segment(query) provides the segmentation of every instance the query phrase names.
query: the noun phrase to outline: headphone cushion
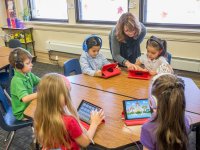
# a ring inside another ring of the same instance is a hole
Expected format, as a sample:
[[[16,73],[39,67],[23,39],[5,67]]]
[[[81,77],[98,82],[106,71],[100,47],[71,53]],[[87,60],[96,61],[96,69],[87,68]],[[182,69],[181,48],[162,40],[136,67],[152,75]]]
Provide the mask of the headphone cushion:
[[[21,61],[16,61],[16,64],[15,65],[17,69],[23,69],[24,65]]]
[[[149,100],[149,104],[152,109],[157,109],[157,99],[154,95],[150,95]]]

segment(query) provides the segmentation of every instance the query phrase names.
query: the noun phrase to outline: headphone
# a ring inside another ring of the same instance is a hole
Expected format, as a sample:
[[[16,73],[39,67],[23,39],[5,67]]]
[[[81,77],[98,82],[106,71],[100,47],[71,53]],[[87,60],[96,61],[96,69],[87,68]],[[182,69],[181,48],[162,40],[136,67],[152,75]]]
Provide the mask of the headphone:
[[[165,49],[163,45],[161,40],[154,36],[151,36],[150,39],[147,40],[146,45],[146,49],[148,46],[148,44],[150,41],[154,41],[155,42],[159,45],[162,50],[164,50]]]
[[[23,61],[19,58],[18,53],[18,49],[20,48],[12,50],[14,51],[14,54],[15,66],[17,69],[23,69],[24,65]]]
[[[164,75],[174,75],[170,73],[162,73],[160,74],[159,74],[153,77],[151,81],[151,83],[149,89],[149,95],[148,93],[149,97],[148,99],[149,101],[149,105],[151,108],[152,109],[157,109],[157,105],[158,99],[157,101],[156,95],[155,97],[152,93],[152,89],[154,84],[157,79]]]
[[[89,50],[87,43],[87,41],[91,38],[97,38],[98,39],[100,44],[100,49],[102,46],[102,40],[99,36],[92,34],[94,35],[90,35],[86,37],[82,45],[83,50],[86,52],[88,52],[88,48]],[[96,41],[95,40],[93,47],[94,46],[98,43]]]

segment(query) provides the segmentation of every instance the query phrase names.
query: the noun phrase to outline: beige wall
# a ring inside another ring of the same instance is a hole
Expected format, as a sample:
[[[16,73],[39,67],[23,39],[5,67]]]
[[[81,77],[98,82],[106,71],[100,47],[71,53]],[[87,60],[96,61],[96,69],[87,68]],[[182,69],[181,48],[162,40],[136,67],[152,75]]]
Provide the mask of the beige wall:
[[[26,26],[33,26],[34,30],[33,34],[35,42],[35,47],[39,61],[48,61],[47,52],[45,48],[45,43],[50,40],[53,41],[58,41],[77,45],[81,45],[86,35],[94,33],[100,35],[103,40],[103,48],[109,49],[108,40],[108,35],[110,31],[113,26],[105,25],[99,25],[77,24],[75,21],[75,9],[71,7],[68,11],[69,17],[69,23],[50,23],[30,22],[26,22]],[[169,29],[157,28],[147,28],[147,34],[143,43],[142,44],[142,51],[145,52],[145,45],[146,39],[153,35],[154,35],[167,40],[168,42],[169,51],[172,53],[173,57],[186,58],[190,60],[200,61],[200,30],[173,29],[173,30]],[[136,2],[136,7],[129,11],[139,16],[139,0],[131,0],[131,2]],[[20,0],[16,2],[17,11],[20,12],[23,7],[21,3],[25,4],[25,0]],[[68,0],[68,3],[74,5],[74,0]],[[0,16],[4,16],[5,12],[1,9]],[[4,0],[0,0],[1,3]],[[2,7],[0,4],[0,8]],[[2,18],[5,19],[5,17]]]
[[[0,27],[6,24],[6,16],[7,18],[5,8],[5,4],[4,0],[0,0]],[[3,40],[2,39],[4,34],[2,30],[0,30],[0,45],[3,45]]]

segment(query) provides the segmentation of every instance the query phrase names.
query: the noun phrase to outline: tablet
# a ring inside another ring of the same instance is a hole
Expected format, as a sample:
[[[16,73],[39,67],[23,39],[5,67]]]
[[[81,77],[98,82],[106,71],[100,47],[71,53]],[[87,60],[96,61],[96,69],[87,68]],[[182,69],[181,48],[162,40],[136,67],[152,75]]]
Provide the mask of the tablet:
[[[102,77],[105,78],[109,78],[120,74],[121,73],[120,69],[116,68],[117,67],[117,63],[110,63],[112,64],[107,64],[103,66],[101,72],[102,70]]]
[[[136,99],[132,100],[124,100],[123,103],[124,114],[125,120],[137,120],[141,119],[150,118],[151,116],[151,110],[149,104],[148,99]]]
[[[148,71],[144,71],[132,70],[128,70],[128,78],[131,78],[142,79],[146,80],[150,79],[151,76]]]
[[[103,108],[100,108],[100,107],[93,104],[87,101],[83,100],[82,100],[77,110],[79,115],[80,120],[88,124],[89,126],[90,124],[90,114],[92,110],[94,110],[101,111],[99,110]]]

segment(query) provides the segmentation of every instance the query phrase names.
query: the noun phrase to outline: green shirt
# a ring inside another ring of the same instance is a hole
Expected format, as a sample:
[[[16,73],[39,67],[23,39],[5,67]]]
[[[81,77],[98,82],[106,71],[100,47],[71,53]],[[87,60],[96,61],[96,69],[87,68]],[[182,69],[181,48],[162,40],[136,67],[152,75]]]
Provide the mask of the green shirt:
[[[24,102],[23,103],[22,98],[28,95],[33,93],[33,88],[39,84],[40,78],[35,75],[34,74],[30,72],[26,74],[20,73],[19,71],[15,70],[14,71],[14,76],[12,79],[10,88],[11,92],[11,96],[12,102],[11,100],[12,105],[12,109],[13,113],[16,118],[16,119],[21,120],[24,118],[24,114],[23,113],[24,111],[30,103],[31,102]]]

